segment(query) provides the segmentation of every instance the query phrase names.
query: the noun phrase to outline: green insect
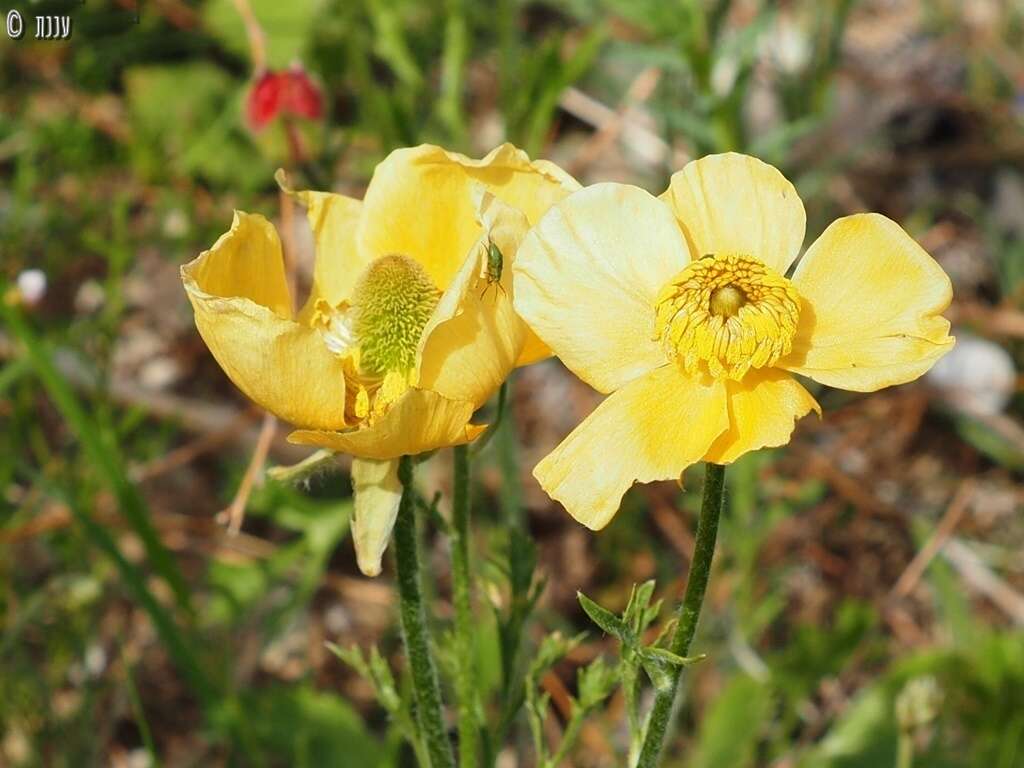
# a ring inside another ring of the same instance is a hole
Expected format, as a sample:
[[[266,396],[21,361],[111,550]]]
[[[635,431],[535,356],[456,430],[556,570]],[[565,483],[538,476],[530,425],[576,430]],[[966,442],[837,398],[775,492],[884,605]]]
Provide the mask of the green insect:
[[[484,288],[481,294],[481,300],[485,295],[489,288],[493,285],[504,294],[507,295],[504,288],[500,282],[503,270],[503,255],[501,251],[489,236],[488,237],[485,262],[481,271],[481,277],[485,278],[487,283]]]

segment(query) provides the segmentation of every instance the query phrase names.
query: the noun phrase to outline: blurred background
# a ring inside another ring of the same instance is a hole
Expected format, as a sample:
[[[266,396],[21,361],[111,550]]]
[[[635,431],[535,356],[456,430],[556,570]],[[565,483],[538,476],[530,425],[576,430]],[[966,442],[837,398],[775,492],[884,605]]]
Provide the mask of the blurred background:
[[[234,207],[275,218],[294,257],[300,298],[312,272],[312,241],[303,216],[283,204],[272,174],[283,166],[294,184],[361,196],[375,164],[395,147],[431,141],[478,157],[505,139],[559,163],[583,182],[625,180],[657,193],[688,159],[725,150],[749,151],[780,167],[796,185],[808,209],[808,244],[835,216],[877,210],[901,222],[953,277],[956,348],[924,380],[867,396],[814,387],[826,417],[801,421],[789,447],[748,455],[732,468],[716,565],[695,650],[710,657],[687,671],[680,728],[665,765],[698,768],[870,768],[894,765],[901,731],[921,766],[1024,767],[1024,407],[1019,370],[1024,362],[1024,8],[1018,0],[572,0],[565,2],[510,0],[247,0],[27,3],[10,2],[25,18],[21,40],[0,32],[0,275],[8,307],[0,343],[0,766],[412,766],[368,685],[324,646],[377,643],[395,670],[401,668],[390,567],[374,581],[358,575],[348,534],[349,484],[344,472],[292,487],[263,478],[253,454],[266,446],[270,463],[291,463],[305,456],[231,386],[195,331],[177,270],[229,227]],[[512,383],[514,422],[474,465],[475,558],[486,574],[502,545],[501,522],[509,510],[527,520],[547,584],[527,637],[594,630],[542,683],[555,703],[548,728],[558,733],[578,666],[614,648],[577,607],[576,589],[620,610],[633,583],[656,577],[659,594],[675,605],[691,552],[701,470],[687,476],[687,494],[671,483],[631,490],[613,524],[596,536],[576,524],[537,488],[528,472],[600,399],[553,360],[519,371]],[[623,765],[622,700],[619,693],[587,722],[571,766]],[[487,602],[478,594],[482,685],[495,686],[498,636]],[[440,624],[450,619],[446,542],[430,529],[424,557],[435,566]],[[449,457],[442,451],[420,472],[425,491],[448,491]],[[499,766],[532,765],[525,727],[518,722]],[[70,16],[68,40],[35,39],[37,15]],[[523,489],[500,481],[518,466]]]

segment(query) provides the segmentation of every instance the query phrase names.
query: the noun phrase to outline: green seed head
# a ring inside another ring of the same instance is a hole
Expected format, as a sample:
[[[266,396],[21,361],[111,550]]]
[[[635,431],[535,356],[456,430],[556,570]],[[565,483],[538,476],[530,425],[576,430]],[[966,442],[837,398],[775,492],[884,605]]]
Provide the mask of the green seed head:
[[[354,291],[355,330],[360,349],[360,367],[370,375],[382,376],[390,371],[409,372],[414,368],[418,343],[424,328],[438,302],[440,294],[421,265],[408,256],[394,254],[378,258],[365,271]]]

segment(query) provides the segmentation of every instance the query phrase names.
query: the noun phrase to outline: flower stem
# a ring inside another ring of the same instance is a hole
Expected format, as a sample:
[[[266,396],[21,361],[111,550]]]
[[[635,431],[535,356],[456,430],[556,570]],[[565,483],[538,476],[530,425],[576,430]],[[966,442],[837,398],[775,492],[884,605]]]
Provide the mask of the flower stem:
[[[679,609],[677,624],[670,645],[670,651],[679,656],[687,656],[698,622],[710,573],[724,495],[724,466],[707,463],[702,505],[697,529],[693,560],[690,567],[684,599]],[[671,717],[682,669],[677,667],[672,674],[671,684],[658,691],[648,719],[647,730],[636,768],[656,768]]]
[[[587,713],[585,709],[578,706],[574,706],[568,723],[562,736],[561,742],[557,751],[552,757],[544,762],[544,768],[558,768],[568,756],[578,739]]]
[[[411,673],[417,719],[430,759],[430,768],[455,768],[454,757],[444,724],[437,671],[431,654],[429,636],[422,596],[416,536],[415,505],[415,491],[413,487],[413,465],[411,457],[403,456],[399,465],[399,478],[403,488],[394,534],[401,621],[407,658]]]
[[[471,600],[469,549],[470,496],[469,491],[470,465],[469,449],[467,445],[454,446],[452,529],[452,586],[455,617],[456,686],[459,704],[459,763],[462,768],[476,768],[478,755],[478,731],[476,713],[476,691],[475,658],[473,638],[474,630]]]

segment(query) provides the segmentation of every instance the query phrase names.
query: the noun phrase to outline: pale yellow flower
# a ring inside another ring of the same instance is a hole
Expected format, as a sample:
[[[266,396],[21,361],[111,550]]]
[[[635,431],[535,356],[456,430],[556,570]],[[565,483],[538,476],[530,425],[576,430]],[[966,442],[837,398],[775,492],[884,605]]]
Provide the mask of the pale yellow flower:
[[[237,213],[230,231],[181,271],[200,333],[229,378],[253,401],[296,427],[289,440],[353,455],[354,515],[353,532],[360,569],[376,575],[396,517],[400,492],[397,471],[398,458],[471,441],[483,428],[469,423],[473,412],[493,394],[514,366],[549,354],[514,312],[511,269],[521,240],[549,206],[580,186],[552,163],[532,160],[511,145],[502,145],[478,161],[430,145],[395,151],[377,167],[363,201],[323,192],[294,193],[306,207],[317,250],[312,293],[297,317],[293,313],[278,234],[262,216]],[[497,284],[487,266],[488,247],[493,241],[503,256],[504,268]]]
[[[805,211],[794,187],[774,167],[742,154],[722,154],[694,161],[673,176],[668,190],[657,199],[637,187],[603,183],[579,191],[554,206],[524,240],[515,265],[516,309],[575,374],[609,397],[533,471],[541,486],[579,521],[596,530],[607,524],[632,483],[679,478],[684,468],[700,460],[727,465],[750,450],[788,443],[796,420],[819,406],[792,373],[838,388],[866,392],[916,379],[954,345],[942,314],[952,301],[951,281],[933,259],[894,222],[879,214],[857,214],[837,220],[810,246],[790,278],[784,277],[798,256],[805,234]]]

